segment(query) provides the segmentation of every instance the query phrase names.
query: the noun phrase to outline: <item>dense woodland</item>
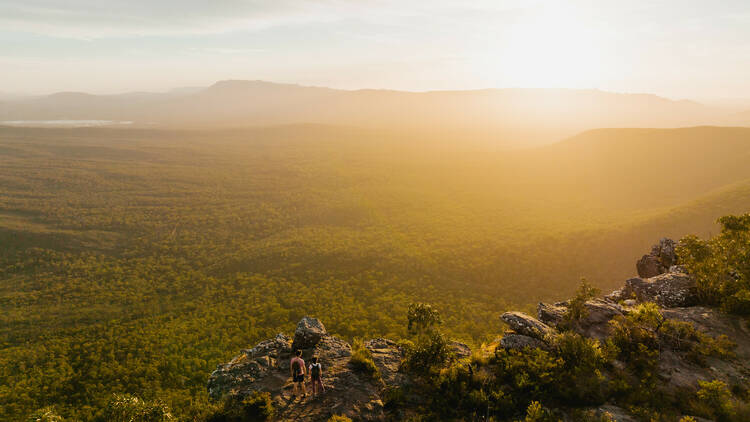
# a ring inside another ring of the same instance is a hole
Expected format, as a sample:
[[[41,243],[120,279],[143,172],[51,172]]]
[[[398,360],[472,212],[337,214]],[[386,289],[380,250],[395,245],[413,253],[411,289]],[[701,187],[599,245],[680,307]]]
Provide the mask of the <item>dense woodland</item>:
[[[597,130],[548,147],[515,151],[489,151],[446,141],[437,144],[382,132],[314,126],[294,126],[269,129],[199,132],[141,130],[0,128],[0,420],[20,420],[49,404],[61,415],[89,421],[101,416],[113,393],[135,394],[147,400],[161,398],[179,418],[201,420],[211,409],[204,387],[209,372],[240,349],[292,327],[304,314],[321,318],[331,332],[348,339],[374,336],[405,337],[407,308],[410,302],[428,302],[441,312],[445,334],[476,345],[493,339],[503,328],[497,316],[505,310],[570,296],[583,276],[602,289],[614,288],[634,272],[634,262],[659,237],[715,233],[717,217],[750,210],[750,129],[708,128],[673,130]]]

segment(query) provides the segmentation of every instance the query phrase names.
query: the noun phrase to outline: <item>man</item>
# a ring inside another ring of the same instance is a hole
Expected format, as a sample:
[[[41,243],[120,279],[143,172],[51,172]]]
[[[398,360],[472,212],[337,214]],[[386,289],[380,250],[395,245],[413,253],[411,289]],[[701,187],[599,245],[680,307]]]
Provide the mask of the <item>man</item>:
[[[301,389],[303,393],[303,397],[307,397],[306,386],[304,385],[304,381],[306,373],[305,363],[303,359],[301,358],[302,352],[301,350],[296,350],[295,355],[291,360],[290,363],[291,374],[293,379],[293,397],[296,397],[298,393],[298,389],[302,388]]]

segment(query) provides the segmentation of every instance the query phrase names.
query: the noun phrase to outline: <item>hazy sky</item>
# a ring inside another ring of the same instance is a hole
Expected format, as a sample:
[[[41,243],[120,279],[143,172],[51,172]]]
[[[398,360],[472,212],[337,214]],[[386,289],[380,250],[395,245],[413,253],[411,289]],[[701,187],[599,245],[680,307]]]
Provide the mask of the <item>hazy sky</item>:
[[[501,87],[554,87],[591,88],[627,92],[651,92],[675,98],[707,98],[750,97],[750,0],[661,0],[648,1],[602,0],[548,1],[518,0],[433,0],[417,1],[395,0],[302,1],[286,0],[0,0],[0,92],[46,93],[56,91],[120,92],[134,90],[165,90],[172,87],[206,85],[222,79],[256,79],[346,88],[388,88],[414,90]]]

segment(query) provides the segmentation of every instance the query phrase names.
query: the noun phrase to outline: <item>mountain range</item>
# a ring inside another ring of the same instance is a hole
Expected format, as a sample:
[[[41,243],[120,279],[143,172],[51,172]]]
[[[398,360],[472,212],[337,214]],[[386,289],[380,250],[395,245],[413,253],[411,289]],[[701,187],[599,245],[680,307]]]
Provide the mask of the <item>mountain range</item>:
[[[74,92],[64,92],[39,97],[0,101],[0,122],[38,120],[98,120],[127,121],[136,127],[202,128],[262,126],[307,123],[352,126],[425,135],[433,139],[461,139],[465,142],[491,143],[495,145],[529,145],[554,142],[588,129],[604,127],[650,127],[655,128],[706,125],[741,126],[750,124],[750,112],[744,113],[684,100],[676,101],[649,94],[628,94],[591,90],[555,89],[491,89],[456,91],[411,92],[388,90],[345,90],[258,81],[226,80],[205,88],[176,89],[163,93],[138,92],[112,95],[96,95]]]

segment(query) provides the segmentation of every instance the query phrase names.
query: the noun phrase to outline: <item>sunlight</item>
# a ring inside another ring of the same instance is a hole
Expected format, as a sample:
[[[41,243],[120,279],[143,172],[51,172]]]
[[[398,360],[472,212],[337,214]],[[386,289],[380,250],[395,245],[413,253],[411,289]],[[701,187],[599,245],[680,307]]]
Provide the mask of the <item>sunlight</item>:
[[[505,42],[495,56],[493,67],[509,85],[523,87],[591,87],[593,82],[601,81],[601,49],[584,16],[569,8],[558,7],[546,9],[540,13],[529,16],[511,27]]]

